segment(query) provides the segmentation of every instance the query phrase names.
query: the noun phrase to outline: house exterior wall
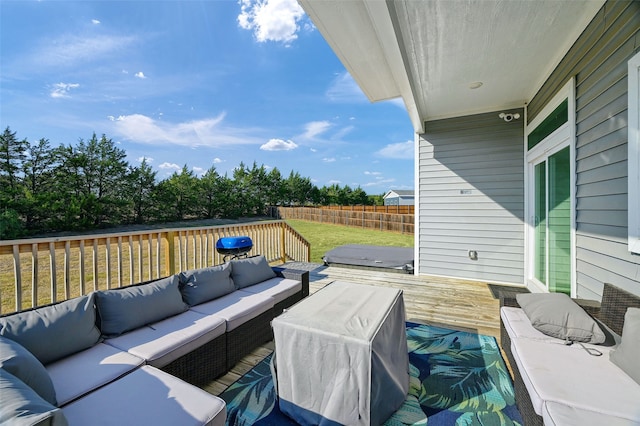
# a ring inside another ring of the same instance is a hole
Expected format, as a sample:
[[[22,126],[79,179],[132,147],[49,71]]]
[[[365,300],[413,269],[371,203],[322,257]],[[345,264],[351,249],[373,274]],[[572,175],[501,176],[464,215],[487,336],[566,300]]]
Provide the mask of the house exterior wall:
[[[524,183],[523,150],[524,124],[522,119],[507,123],[498,117],[499,111],[489,113],[427,122],[425,133],[418,137],[418,196],[419,225],[417,238],[419,273],[506,283],[524,284]],[[477,251],[477,260],[470,259],[469,250]],[[522,115],[524,110],[517,110]]]
[[[396,206],[397,205],[414,205],[414,197],[410,197],[398,196],[396,197],[389,197],[384,200],[384,205]]]
[[[610,1],[605,4],[528,105],[528,121],[532,120],[567,81],[575,75],[576,87],[576,266],[577,297],[599,300],[604,282],[609,282],[640,295],[640,256],[629,253],[627,241],[627,141],[628,137],[627,120],[627,62],[640,48],[640,1]],[[640,188],[630,188],[637,192]]]

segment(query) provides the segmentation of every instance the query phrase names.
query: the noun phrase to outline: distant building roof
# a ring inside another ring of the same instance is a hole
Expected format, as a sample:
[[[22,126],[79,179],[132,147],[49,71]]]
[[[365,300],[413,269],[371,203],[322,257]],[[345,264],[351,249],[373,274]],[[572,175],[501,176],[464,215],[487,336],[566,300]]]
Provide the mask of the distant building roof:
[[[384,196],[383,198],[386,198],[392,195],[394,195],[404,197],[413,197],[414,195],[414,190],[389,190]]]

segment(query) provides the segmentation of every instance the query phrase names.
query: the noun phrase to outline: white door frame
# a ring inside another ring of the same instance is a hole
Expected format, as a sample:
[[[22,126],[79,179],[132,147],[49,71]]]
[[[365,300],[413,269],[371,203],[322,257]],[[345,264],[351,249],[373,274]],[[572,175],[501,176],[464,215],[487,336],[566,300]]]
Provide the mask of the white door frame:
[[[576,297],[576,183],[575,130],[575,83],[573,77],[567,83],[532,121],[525,128],[524,148],[525,156],[525,269],[525,283],[531,292],[548,292],[548,288],[534,277],[535,236],[534,212],[535,200],[535,192],[532,187],[533,179],[534,165],[554,154],[567,146],[570,146],[570,213],[571,219],[570,242],[571,296]],[[566,98],[568,102],[568,121],[539,143],[533,149],[528,150],[527,140],[530,133],[548,117]]]

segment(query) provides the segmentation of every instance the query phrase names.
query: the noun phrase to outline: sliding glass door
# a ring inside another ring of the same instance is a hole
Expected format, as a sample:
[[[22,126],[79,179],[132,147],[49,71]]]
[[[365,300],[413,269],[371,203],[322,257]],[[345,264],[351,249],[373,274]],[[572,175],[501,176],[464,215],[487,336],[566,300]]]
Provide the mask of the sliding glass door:
[[[533,222],[533,274],[536,280],[552,292],[571,293],[571,234],[570,147],[566,146],[554,154],[543,157],[541,161],[533,165],[533,179],[534,191],[533,209],[534,213]]]

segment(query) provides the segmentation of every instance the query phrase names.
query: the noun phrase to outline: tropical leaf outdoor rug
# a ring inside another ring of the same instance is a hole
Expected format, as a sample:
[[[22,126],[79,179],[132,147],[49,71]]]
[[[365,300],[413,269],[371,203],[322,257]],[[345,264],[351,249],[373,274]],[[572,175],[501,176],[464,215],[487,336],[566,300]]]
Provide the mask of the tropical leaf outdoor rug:
[[[513,386],[495,338],[477,334],[412,323],[407,323],[407,333],[410,367],[410,380],[409,393],[403,405],[385,424],[390,426],[411,425],[522,425],[522,420],[516,408]],[[279,411],[269,365],[270,355],[220,395],[227,402],[227,426],[265,425],[296,425],[293,421]]]

